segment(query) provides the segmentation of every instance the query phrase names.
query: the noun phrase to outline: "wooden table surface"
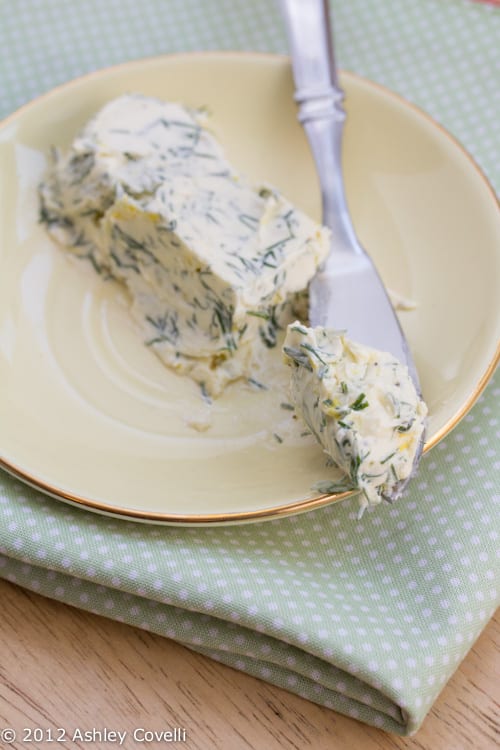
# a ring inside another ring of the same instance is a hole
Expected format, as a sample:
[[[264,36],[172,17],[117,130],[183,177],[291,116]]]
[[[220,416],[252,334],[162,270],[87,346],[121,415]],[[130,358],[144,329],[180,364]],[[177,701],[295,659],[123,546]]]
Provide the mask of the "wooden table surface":
[[[15,729],[18,738],[10,744],[0,742],[0,748],[104,748],[119,747],[118,737],[82,734],[94,729],[128,733],[122,748],[175,747],[193,750],[278,750],[307,749],[390,750],[404,748],[415,750],[488,750],[499,746],[499,667],[500,619],[497,614],[439,697],[419,732],[411,738],[398,738],[315,705],[278,688],[204,658],[167,639],[54,602],[0,580],[0,729],[8,727]],[[177,734],[163,735],[163,739],[150,741],[145,731],[172,731],[177,727]],[[58,737],[58,727],[66,731],[66,743],[47,742]]]

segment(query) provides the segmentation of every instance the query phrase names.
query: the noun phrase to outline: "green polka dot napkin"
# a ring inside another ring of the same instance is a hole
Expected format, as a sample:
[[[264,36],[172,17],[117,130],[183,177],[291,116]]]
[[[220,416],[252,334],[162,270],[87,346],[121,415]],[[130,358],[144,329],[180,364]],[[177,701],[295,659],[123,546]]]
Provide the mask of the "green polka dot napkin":
[[[340,712],[398,734],[415,733],[440,690],[478,636],[497,606],[500,574],[498,562],[498,405],[500,389],[492,382],[477,405],[448,438],[427,455],[409,493],[398,504],[371,509],[357,522],[357,499],[291,518],[247,526],[201,529],[154,527],[95,516],[46,497],[0,473],[0,576],[52,598],[168,636],[204,654]],[[0,114],[4,115],[54,85],[90,70],[132,58],[182,50],[216,48],[285,51],[285,36],[273,1],[269,0],[5,0],[0,3]],[[498,63],[500,13],[491,5],[439,0],[335,0],[333,4],[340,65],[388,86],[425,109],[463,142],[495,186],[499,186],[498,93],[494,71]]]

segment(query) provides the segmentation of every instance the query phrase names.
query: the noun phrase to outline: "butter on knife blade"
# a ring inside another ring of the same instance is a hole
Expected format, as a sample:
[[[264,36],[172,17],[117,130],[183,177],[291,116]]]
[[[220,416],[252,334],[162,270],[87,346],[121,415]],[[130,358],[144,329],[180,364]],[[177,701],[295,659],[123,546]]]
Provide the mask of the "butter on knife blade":
[[[360,490],[360,513],[369,505],[379,504],[382,499],[394,500],[412,472],[416,455],[421,448],[424,431],[427,408],[417,391],[407,368],[392,355],[351,341],[341,332],[320,328],[309,328],[297,322],[289,325],[283,349],[286,360],[291,368],[290,396],[298,414],[307,425],[325,451],[348,478],[346,487]],[[325,481],[316,488],[325,492],[338,491],[338,487],[330,488]]]

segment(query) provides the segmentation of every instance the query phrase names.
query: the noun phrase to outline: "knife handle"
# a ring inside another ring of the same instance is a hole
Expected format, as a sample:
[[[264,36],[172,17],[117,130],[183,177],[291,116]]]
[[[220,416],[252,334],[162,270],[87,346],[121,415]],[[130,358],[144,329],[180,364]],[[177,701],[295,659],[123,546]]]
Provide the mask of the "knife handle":
[[[332,231],[332,249],[340,251],[363,252],[356,238],[349,215],[345,196],[342,173],[342,136],[345,113],[342,106],[344,94],[339,85],[335,61],[328,0],[279,0],[286,27],[296,90],[295,99],[299,105],[298,118],[303,126],[309,141],[319,176],[322,197],[323,221]]]
[[[334,117],[342,121],[344,114],[341,105],[343,93],[339,86],[334,54],[332,36],[330,32],[330,20],[328,0],[281,0],[281,6],[287,29],[296,89],[295,98],[300,105],[299,118],[302,123],[317,117]]]

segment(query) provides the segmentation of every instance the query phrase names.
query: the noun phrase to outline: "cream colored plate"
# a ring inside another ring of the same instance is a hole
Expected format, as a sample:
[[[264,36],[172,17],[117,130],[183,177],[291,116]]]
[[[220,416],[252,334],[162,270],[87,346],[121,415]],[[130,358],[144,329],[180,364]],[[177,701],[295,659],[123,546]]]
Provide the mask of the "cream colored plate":
[[[84,263],[72,260],[54,245],[38,222],[37,188],[51,144],[68,145],[81,125],[108,100],[130,90],[198,106],[209,105],[215,131],[235,165],[254,179],[273,182],[293,201],[319,220],[319,197],[312,160],[296,116],[289,65],[285,58],[247,53],[199,53],[139,61],[102,71],[62,86],[16,112],[0,127],[0,447],[3,467],[48,493],[102,512],[166,523],[216,523],[258,519],[305,510],[332,501],[332,497],[313,497],[310,486],[329,475],[322,452],[279,403],[286,401],[286,371],[277,354],[260,378],[271,386],[264,392],[235,385],[209,410],[192,382],[170,373],[141,343],[128,314],[126,294],[112,282],[105,283]],[[446,434],[473,403],[494,368],[499,336],[499,222],[495,197],[481,173],[456,142],[426,116],[387,91],[348,73],[341,78],[346,94],[345,166],[348,196],[359,237],[372,254],[388,287],[416,301],[417,310],[400,314],[415,357],[429,411],[428,448]],[[212,427],[199,433],[189,423],[209,420]]]

